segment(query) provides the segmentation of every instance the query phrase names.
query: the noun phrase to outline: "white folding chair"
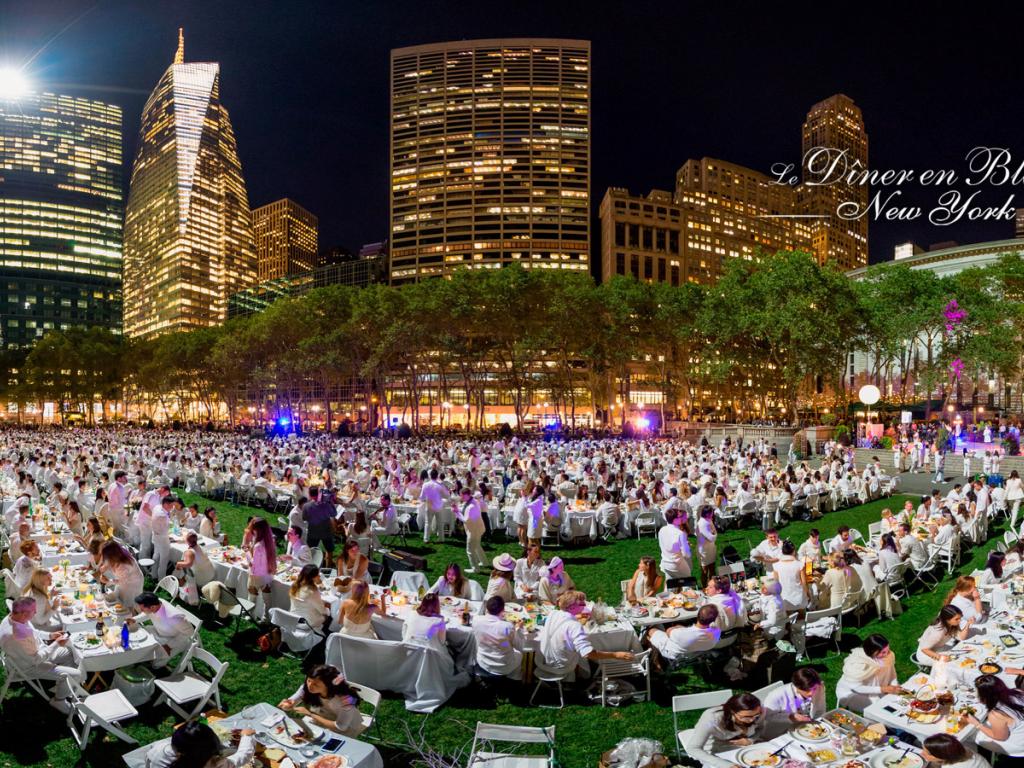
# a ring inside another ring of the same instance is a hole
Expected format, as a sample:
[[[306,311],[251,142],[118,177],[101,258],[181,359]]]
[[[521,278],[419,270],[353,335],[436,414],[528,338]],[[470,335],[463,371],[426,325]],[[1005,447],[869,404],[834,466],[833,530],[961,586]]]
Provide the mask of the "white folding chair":
[[[366,705],[372,708],[372,712],[368,714],[362,711],[360,713],[362,718],[363,730],[364,733],[369,732],[372,727],[376,724],[376,718],[381,698],[381,693],[374,689],[364,685],[360,685],[353,683],[349,683],[349,687],[355,691],[359,696],[361,705]]]
[[[392,573],[389,586],[394,587],[403,592],[416,593],[421,587],[425,590],[429,590],[430,586],[424,573],[417,571],[396,571]]]
[[[807,650],[807,628],[814,626],[818,621],[835,618],[830,634],[822,639],[826,642],[831,641],[834,645],[837,652],[841,652],[840,641],[842,634],[842,605],[837,607],[815,611],[808,611],[798,631],[801,647],[798,648],[798,659],[805,658]]]
[[[156,705],[166,702],[169,707],[185,720],[189,720],[199,714],[212,697],[217,707],[221,707],[219,691],[219,684],[229,665],[225,662],[221,662],[206,650],[193,646],[183,660],[185,665],[179,664],[180,672],[176,672],[168,677],[155,680],[155,685],[162,692],[157,700]],[[212,677],[206,678],[194,669],[194,660],[203,661],[213,672]],[[186,711],[182,705],[196,702],[190,711]]]
[[[469,589],[469,600],[479,602],[484,600],[485,596],[485,592],[480,583],[472,579],[468,579],[466,582]]]
[[[11,686],[17,684],[24,684],[43,698],[49,700],[49,696],[39,678],[23,670],[6,654],[0,649],[0,667],[4,672],[4,680],[3,685],[0,689],[0,709]]]
[[[121,721],[137,716],[138,712],[120,690],[112,689],[91,695],[76,681],[66,676],[62,676],[64,682],[68,687],[70,694],[68,702],[71,708],[68,714],[67,723],[74,739],[81,751],[87,747],[92,727],[97,726],[129,744],[139,743],[120,727]],[[76,721],[80,726],[81,731],[76,728]]]
[[[537,682],[530,699],[529,704],[533,707],[534,699],[543,684],[556,686],[559,697],[558,709],[564,708],[564,693],[563,684],[573,671],[572,669],[558,670],[548,667],[539,651],[535,655],[535,665],[534,676]],[[537,706],[548,708],[556,708],[551,705],[542,704]]]
[[[546,768],[554,762],[555,725],[544,728],[493,724],[478,722],[467,767],[474,768],[478,765],[494,768]],[[546,747],[546,754],[534,756],[526,755],[519,752],[494,752],[494,742],[523,745],[540,744]]]
[[[11,597],[21,594],[21,588],[15,580],[11,570],[5,568],[0,573],[3,576],[5,595]]]
[[[767,696],[776,690],[783,687],[784,683],[780,681],[776,681],[771,683],[768,685],[752,692],[763,704]]]
[[[672,700],[673,724],[677,757],[682,758],[684,741],[692,729],[680,731],[678,724],[678,714],[684,712],[707,709],[723,705],[734,694],[731,689],[675,696]]]
[[[323,635],[309,625],[304,618],[294,613],[278,608],[270,608],[269,617],[272,624],[280,629],[284,645],[292,652],[298,654],[304,654],[317,645],[319,641],[323,639]]]
[[[633,522],[634,529],[636,530],[638,541],[644,531],[649,531],[656,534],[659,528],[659,525],[656,512],[652,510],[647,510],[639,513]]]
[[[319,568],[322,566],[325,555],[323,550],[318,546],[315,548],[311,549],[311,563]]]
[[[158,595],[160,590],[167,592],[167,598],[168,602],[173,602],[176,598],[180,589],[180,585],[176,577],[172,575],[168,575],[163,577],[159,580],[156,589]]]
[[[604,659],[599,662],[601,677],[600,681],[601,689],[601,700],[602,706],[606,706],[607,681],[614,678],[622,678],[642,676],[645,680],[646,700],[650,700],[651,691],[650,674],[650,649],[634,655],[633,660],[627,661],[612,659]]]

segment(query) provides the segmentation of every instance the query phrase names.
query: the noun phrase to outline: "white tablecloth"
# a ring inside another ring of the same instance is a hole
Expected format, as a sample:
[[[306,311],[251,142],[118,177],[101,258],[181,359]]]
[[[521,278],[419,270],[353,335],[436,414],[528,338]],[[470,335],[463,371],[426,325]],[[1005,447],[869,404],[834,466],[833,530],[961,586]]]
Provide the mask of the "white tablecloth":
[[[147,631],[145,640],[135,643],[127,650],[123,650],[119,646],[113,649],[109,649],[102,645],[96,649],[83,650],[78,648],[70,641],[68,645],[72,650],[76,663],[83,672],[97,672],[114,670],[153,660],[157,654],[158,643]]]
[[[266,703],[259,703],[221,721],[225,728],[252,728],[257,731],[257,741],[271,747],[283,749],[297,766],[313,761],[302,755],[298,749],[284,747],[268,736],[259,734],[264,728],[262,721],[275,714],[284,714],[278,708]],[[383,768],[383,761],[377,749],[369,743],[343,736],[343,744],[335,754],[347,757],[349,768]],[[146,754],[156,745],[167,743],[169,738],[136,749],[123,755],[123,759],[128,768],[146,768]]]
[[[914,735],[922,741],[929,736],[946,732],[946,718],[942,717],[934,723],[923,723],[909,719],[906,715],[911,701],[909,697],[887,694],[866,707],[863,714],[866,720],[882,723],[890,728],[900,729]],[[951,680],[948,685],[954,694],[954,708],[967,704],[981,711],[974,694],[973,686],[961,685],[955,686]],[[906,690],[917,691],[932,678],[919,672],[902,684]],[[976,730],[975,726],[968,724],[963,727],[957,735],[959,739],[965,743],[972,743]]]

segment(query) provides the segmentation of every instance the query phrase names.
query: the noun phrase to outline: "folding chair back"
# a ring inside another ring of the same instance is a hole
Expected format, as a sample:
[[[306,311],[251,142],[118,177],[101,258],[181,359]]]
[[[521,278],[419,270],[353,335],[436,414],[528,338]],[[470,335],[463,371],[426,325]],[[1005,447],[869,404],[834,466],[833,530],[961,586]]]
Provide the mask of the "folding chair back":
[[[677,756],[682,757],[680,732],[678,724],[678,713],[706,709],[724,705],[733,694],[731,689],[673,696],[672,701],[673,723],[674,740],[676,744]]]
[[[176,577],[171,574],[160,579],[157,585],[157,593],[161,590],[165,591],[168,596],[167,600],[172,603],[176,598],[178,594],[180,586]]]
[[[490,724],[478,722],[468,764],[469,768],[474,768],[478,765],[485,766],[496,761],[500,763],[511,762],[501,758],[515,758],[514,763],[526,766],[543,763],[547,764],[554,761],[555,726],[549,726],[545,728]],[[531,759],[527,756],[509,753],[498,753],[491,751],[491,746],[495,741],[512,744],[546,744],[547,757]]]
[[[359,696],[361,705],[366,705],[372,709],[371,713],[361,712],[364,731],[369,731],[376,722],[377,713],[382,696],[380,692],[367,686],[353,683],[349,683],[349,687],[355,691]]]
[[[784,683],[780,681],[775,681],[759,689],[752,692],[763,704],[767,696],[776,690],[783,687]]]

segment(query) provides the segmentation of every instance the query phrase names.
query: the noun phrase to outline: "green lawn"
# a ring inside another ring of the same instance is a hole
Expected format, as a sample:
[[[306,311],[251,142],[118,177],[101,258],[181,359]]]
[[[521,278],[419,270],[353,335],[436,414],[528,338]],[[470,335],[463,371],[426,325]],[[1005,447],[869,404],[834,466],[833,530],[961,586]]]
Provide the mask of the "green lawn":
[[[559,757],[566,768],[593,768],[602,753],[627,736],[657,737],[674,749],[670,695],[719,686],[674,675],[667,685],[655,685],[654,701],[616,709],[575,703],[560,711],[526,706],[529,691],[512,693],[512,700],[485,695],[473,687],[459,692],[444,708],[429,716],[407,713],[400,698],[388,694],[380,706],[378,740],[386,765],[409,765],[410,734],[420,734],[433,749],[449,754],[469,742],[477,720],[528,725],[557,725]],[[202,630],[204,647],[231,664],[222,684],[223,705],[231,712],[258,701],[275,702],[292,693],[302,679],[297,659],[267,657],[255,650],[256,629],[250,628],[233,641],[230,630]],[[5,704],[0,722],[0,765],[43,765],[70,766],[81,758],[59,715],[39,699],[20,692]],[[577,585],[591,597],[618,603],[620,580],[630,577],[641,554],[657,554],[656,540],[648,536],[639,541],[633,539],[564,550],[560,553]],[[934,618],[953,579],[947,578],[933,591],[913,595],[904,614],[893,621],[870,620],[863,628],[847,627],[843,638],[848,647],[856,643],[856,637],[879,631],[891,640],[901,679],[914,672],[909,658],[924,627]],[[824,537],[833,535],[837,526],[845,523],[866,533],[868,522],[877,521],[882,507],[901,508],[905,497],[897,497],[830,514],[813,524],[791,523],[781,533],[800,545],[810,527],[819,527]],[[126,729],[143,744],[168,735],[174,722],[167,709],[147,707]],[[411,551],[427,556],[430,579],[438,577],[450,560],[465,565],[465,552],[461,542],[409,547]],[[96,738],[82,759],[90,766],[118,766],[124,745]],[[262,511],[216,502],[223,528],[237,544],[248,516]],[[758,530],[748,529],[721,534],[719,550],[731,543],[744,555],[762,538]],[[830,705],[834,702],[832,691],[841,671],[841,658],[814,660],[828,684]],[[961,570],[967,573],[984,563],[985,551],[968,552]],[[487,553],[509,551],[518,556],[517,547],[488,542]],[[208,505],[208,500],[184,494],[186,500]],[[699,713],[690,713],[682,722],[692,724]]]

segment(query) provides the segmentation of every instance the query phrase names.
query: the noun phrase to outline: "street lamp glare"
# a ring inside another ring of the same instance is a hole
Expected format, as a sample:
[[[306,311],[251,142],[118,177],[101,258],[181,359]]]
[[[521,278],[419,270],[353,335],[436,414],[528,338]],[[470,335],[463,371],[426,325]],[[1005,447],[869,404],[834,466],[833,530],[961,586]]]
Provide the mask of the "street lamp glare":
[[[29,81],[22,71],[17,68],[8,66],[6,67],[0,67],[0,99],[16,100],[29,92]]]

